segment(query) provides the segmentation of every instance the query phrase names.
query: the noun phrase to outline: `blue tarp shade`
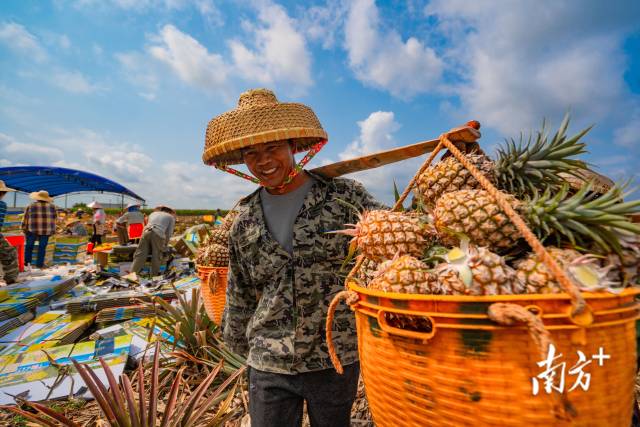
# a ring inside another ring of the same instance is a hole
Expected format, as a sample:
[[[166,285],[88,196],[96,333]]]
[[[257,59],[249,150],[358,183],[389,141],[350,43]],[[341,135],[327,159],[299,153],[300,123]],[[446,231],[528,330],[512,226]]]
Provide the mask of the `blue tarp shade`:
[[[52,197],[79,192],[105,192],[125,195],[144,202],[142,198],[122,185],[103,177],[90,173],[78,170],[56,167],[28,166],[0,168],[0,180],[4,181],[7,186],[16,190],[29,193],[41,190],[47,190]]]

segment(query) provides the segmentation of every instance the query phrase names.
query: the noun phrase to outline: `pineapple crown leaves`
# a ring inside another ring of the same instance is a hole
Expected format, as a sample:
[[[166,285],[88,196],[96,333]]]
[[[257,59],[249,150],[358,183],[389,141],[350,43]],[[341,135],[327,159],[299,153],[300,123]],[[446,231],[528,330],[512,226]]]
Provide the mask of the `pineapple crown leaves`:
[[[629,221],[628,215],[640,212],[640,200],[628,202],[623,202],[623,197],[628,194],[624,191],[628,184],[616,185],[599,197],[590,191],[594,183],[588,182],[575,194],[567,198],[569,187],[564,183],[554,195],[549,187],[542,195],[536,193],[520,207],[539,238],[546,238],[556,233],[565,238],[573,245],[583,245],[588,246],[588,241],[593,241],[599,249],[606,253],[613,251],[620,253],[622,249],[618,238],[618,234],[640,234],[640,226]]]
[[[563,172],[574,175],[581,169],[588,169],[587,163],[574,157],[587,153],[585,143],[579,142],[582,137],[591,130],[592,126],[585,129],[568,139],[566,133],[570,120],[569,113],[564,118],[558,130],[550,141],[546,129],[546,122],[543,121],[542,130],[538,131],[534,142],[531,134],[525,142],[522,133],[517,143],[512,139],[505,141],[507,146],[497,148],[498,158],[496,162],[496,173],[499,187],[511,193],[518,195],[532,194],[536,189],[542,186],[551,186],[556,188],[562,184],[564,180],[558,174]]]

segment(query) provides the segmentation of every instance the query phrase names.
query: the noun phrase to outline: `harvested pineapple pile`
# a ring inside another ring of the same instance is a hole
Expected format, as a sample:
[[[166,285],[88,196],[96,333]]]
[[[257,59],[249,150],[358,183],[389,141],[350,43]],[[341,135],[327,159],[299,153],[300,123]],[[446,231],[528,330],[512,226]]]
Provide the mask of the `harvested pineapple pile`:
[[[237,215],[236,211],[231,211],[226,215],[222,224],[217,228],[209,232],[203,243],[199,246],[196,258],[196,263],[201,266],[218,267],[226,267],[229,262],[229,257],[228,242],[230,229],[234,219]]]
[[[338,232],[353,236],[352,245],[365,257],[353,278],[362,286],[387,292],[446,295],[502,295],[532,293],[558,293],[563,291],[553,275],[524,242],[521,234],[493,197],[453,155],[444,158],[417,176],[413,211],[371,211],[361,213],[358,223],[352,228]],[[547,137],[544,129],[526,140],[509,141],[498,150],[497,158],[493,160],[480,151],[465,154],[466,160],[473,165],[500,191],[574,283],[583,291],[616,290],[638,283],[640,261],[640,226],[631,222],[630,215],[640,211],[640,201],[623,202],[624,188],[615,185],[603,193],[596,192],[594,184],[581,178],[589,171],[587,164],[577,157],[586,152],[582,138],[590,129],[586,129],[571,137],[566,136],[569,120],[567,116],[553,137]]]

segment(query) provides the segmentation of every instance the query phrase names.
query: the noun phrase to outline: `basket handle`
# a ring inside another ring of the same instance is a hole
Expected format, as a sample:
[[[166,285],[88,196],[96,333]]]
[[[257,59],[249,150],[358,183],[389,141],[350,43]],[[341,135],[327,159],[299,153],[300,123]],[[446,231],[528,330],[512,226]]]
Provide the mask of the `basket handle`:
[[[349,290],[345,290],[337,293],[329,305],[326,322],[326,341],[329,355],[335,369],[338,374],[343,374],[343,368],[336,352],[332,337],[332,330],[335,311],[340,301],[344,299],[347,304],[354,306],[359,301],[359,296],[356,292]]]
[[[471,174],[480,184],[484,190],[489,193],[519,231],[538,257],[552,273],[564,291],[568,293],[571,299],[572,307],[571,320],[579,326],[589,326],[593,321],[593,314],[590,308],[586,303],[579,290],[564,271],[545,249],[543,245],[503,195],[460,151],[449,139],[449,134],[445,133],[440,136],[440,141],[429,157],[414,176],[392,209],[397,210],[402,204],[417,181],[418,177],[431,163],[439,151],[446,147],[449,151]]]
[[[530,309],[536,306],[523,307],[519,305],[511,303],[495,303],[489,306],[487,314],[492,321],[504,326],[511,326],[517,324],[524,323],[528,330],[530,336],[538,349],[541,360],[546,359],[549,345],[553,343],[550,332],[545,327],[540,317],[532,312]],[[565,420],[569,420],[576,415],[575,410],[571,404],[567,397],[566,392],[561,393],[552,393],[551,396],[554,401],[554,412],[557,418]]]
[[[420,317],[427,318],[431,322],[432,328],[430,332],[421,332],[406,330],[389,325],[385,316],[388,312],[384,310],[379,310],[377,316],[377,320],[381,330],[386,333],[391,335],[395,335],[407,338],[427,341],[433,338],[436,332],[436,328],[434,319],[425,315]]]

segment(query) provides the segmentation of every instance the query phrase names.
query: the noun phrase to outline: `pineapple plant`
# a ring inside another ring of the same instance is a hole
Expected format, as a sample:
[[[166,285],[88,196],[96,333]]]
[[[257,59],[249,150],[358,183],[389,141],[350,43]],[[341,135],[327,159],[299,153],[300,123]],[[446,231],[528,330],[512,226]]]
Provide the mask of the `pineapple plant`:
[[[438,264],[435,269],[435,274],[437,278],[437,284],[436,293],[447,295],[500,295],[519,294],[525,291],[524,285],[517,276],[515,270],[507,265],[505,259],[485,248],[471,245],[464,238],[460,246],[452,249],[445,255],[446,262]]]
[[[614,187],[599,197],[589,193],[591,186],[588,184],[568,198],[569,186],[564,184],[555,194],[548,188],[542,195],[520,200],[509,194],[503,194],[509,202],[541,240],[552,239],[556,242],[567,241],[573,246],[580,245],[585,247],[593,243],[600,253],[621,252],[621,246],[616,233],[640,235],[640,226],[631,222],[627,216],[640,210],[640,200],[629,202],[622,202],[623,195],[620,187]],[[514,245],[520,239],[521,234],[488,192],[484,190],[461,190],[445,194],[437,200],[433,213],[435,227],[441,235],[463,234],[469,237],[474,244],[499,249],[505,249]]]
[[[356,274],[355,278],[358,284],[362,286],[368,286],[371,281],[376,277],[377,269],[378,271],[379,264],[374,261],[367,258],[364,258],[363,262]]]
[[[361,213],[357,224],[345,224],[353,228],[332,232],[352,236],[351,249],[357,248],[369,259],[376,262],[381,262],[392,259],[395,255],[411,255],[415,257],[421,257],[433,238],[434,233],[431,226],[425,222],[420,214],[382,210],[374,210]]]
[[[569,124],[568,114],[564,119],[555,135],[549,140],[544,125],[533,140],[531,135],[525,143],[521,135],[518,144],[512,139],[503,147],[499,148],[496,161],[483,154],[473,153],[465,155],[466,159],[472,164],[490,181],[500,189],[520,197],[532,194],[540,188],[559,188],[565,181],[560,174],[572,176],[587,168],[586,162],[573,158],[586,152],[584,143],[578,141],[591,129],[588,128],[569,138],[565,135]],[[480,184],[455,157],[451,156],[443,159],[425,170],[417,179],[416,198],[426,207],[432,207],[443,194],[454,191],[480,189]]]

